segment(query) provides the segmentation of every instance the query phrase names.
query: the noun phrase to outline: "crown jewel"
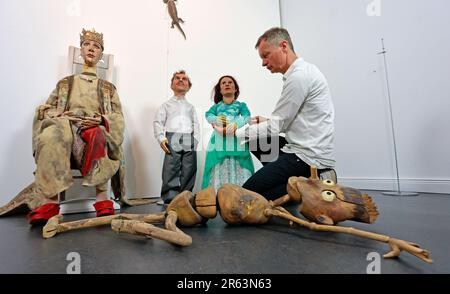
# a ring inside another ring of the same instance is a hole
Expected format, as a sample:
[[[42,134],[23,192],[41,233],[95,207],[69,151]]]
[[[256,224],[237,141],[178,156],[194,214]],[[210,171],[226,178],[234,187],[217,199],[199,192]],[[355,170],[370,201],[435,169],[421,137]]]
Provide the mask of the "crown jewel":
[[[104,49],[103,34],[101,33],[96,32],[95,29],[89,30],[87,30],[83,29],[81,34],[80,35],[80,46],[84,41],[89,40],[94,41],[100,44],[102,48],[103,51]]]

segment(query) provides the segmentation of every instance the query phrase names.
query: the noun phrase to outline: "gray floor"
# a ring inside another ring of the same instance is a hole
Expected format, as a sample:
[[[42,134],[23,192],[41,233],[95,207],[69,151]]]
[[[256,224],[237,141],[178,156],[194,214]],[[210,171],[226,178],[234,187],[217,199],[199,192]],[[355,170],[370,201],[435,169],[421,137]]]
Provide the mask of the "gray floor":
[[[27,224],[24,215],[0,218],[0,273],[65,273],[70,261],[65,260],[70,252],[78,252],[81,258],[81,273],[129,273],[158,274],[175,273],[179,274],[204,273],[214,274],[343,273],[365,274],[370,262],[366,259],[369,253],[374,252],[382,255],[388,251],[389,245],[382,243],[344,234],[308,231],[306,228],[288,227],[284,221],[275,220],[268,224],[260,226],[229,226],[223,222],[219,216],[207,222],[207,226],[182,229],[193,238],[193,244],[185,248],[174,246],[163,241],[124,234],[117,234],[108,227],[95,228],[79,231],[67,232],[47,240],[41,238],[41,228],[32,228]],[[377,204],[381,215],[375,224],[369,225],[346,221],[342,225],[363,229],[418,243],[421,247],[430,250],[434,263],[430,265],[407,253],[403,253],[399,259],[389,260],[381,259],[381,273],[387,274],[396,273],[414,274],[437,273],[450,274],[450,195],[434,194],[422,194],[417,197],[402,197],[383,196],[379,191],[368,191]],[[161,211],[161,206],[151,205],[125,209],[129,213],[148,213]],[[93,214],[66,215],[66,221],[74,220],[93,216]],[[288,210],[294,211],[295,207],[289,204]]]

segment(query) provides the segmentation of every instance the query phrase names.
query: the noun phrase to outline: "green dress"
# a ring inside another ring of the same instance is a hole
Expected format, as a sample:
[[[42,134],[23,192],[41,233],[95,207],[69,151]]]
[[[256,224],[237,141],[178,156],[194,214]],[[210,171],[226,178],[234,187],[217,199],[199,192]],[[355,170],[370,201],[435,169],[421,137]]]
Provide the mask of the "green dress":
[[[248,144],[239,144],[236,136],[224,136],[216,131],[214,131],[209,142],[206,154],[204,174],[203,175],[202,189],[211,186],[218,190],[223,183],[232,183],[242,186],[245,182],[254,172],[254,168],[253,163],[249,149]],[[222,101],[212,106],[205,114],[206,120],[213,125],[217,122],[217,117],[222,115],[226,116],[228,123],[236,123],[238,128],[244,126],[250,119],[250,112],[244,102],[235,101],[230,104],[224,104]]]

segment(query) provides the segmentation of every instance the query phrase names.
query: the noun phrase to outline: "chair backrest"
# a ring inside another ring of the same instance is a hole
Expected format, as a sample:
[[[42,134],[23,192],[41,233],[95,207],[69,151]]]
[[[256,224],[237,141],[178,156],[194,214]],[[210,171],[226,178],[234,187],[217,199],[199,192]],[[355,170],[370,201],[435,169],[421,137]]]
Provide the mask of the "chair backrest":
[[[333,169],[331,169],[320,173],[320,179],[325,180],[331,180],[335,183],[337,183],[337,174],[335,170]]]
[[[114,65],[114,55],[108,54],[103,53],[102,57],[97,65],[97,74],[99,78],[112,82]],[[81,73],[83,68],[84,62],[83,58],[81,56],[80,48],[72,46],[69,46],[68,65],[68,72],[71,74],[77,74]]]

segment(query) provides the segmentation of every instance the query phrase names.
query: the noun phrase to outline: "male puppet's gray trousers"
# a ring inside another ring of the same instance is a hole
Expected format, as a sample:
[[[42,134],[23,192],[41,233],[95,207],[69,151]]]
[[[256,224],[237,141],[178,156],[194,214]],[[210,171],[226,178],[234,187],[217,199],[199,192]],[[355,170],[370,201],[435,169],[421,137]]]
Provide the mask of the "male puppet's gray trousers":
[[[169,148],[172,154],[166,154],[164,160],[162,174],[162,182],[161,197],[167,205],[178,194],[187,190],[192,191],[194,186],[197,168],[197,158],[195,148],[196,150],[197,143],[194,139],[193,134],[189,133],[174,133],[166,132],[166,137],[169,142]]]

